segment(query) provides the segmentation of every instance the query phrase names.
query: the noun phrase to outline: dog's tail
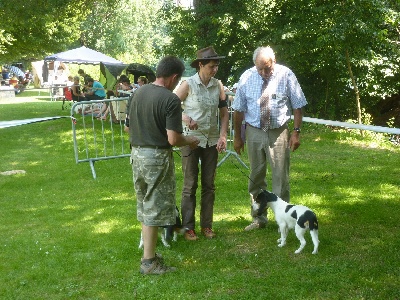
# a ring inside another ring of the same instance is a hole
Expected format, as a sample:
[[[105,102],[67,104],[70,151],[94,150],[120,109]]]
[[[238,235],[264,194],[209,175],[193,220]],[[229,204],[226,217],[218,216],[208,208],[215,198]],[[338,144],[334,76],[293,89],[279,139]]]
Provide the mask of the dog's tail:
[[[179,210],[177,206],[176,207],[175,224],[166,226],[166,232],[165,236],[167,241],[171,241],[175,232],[179,234],[183,234],[185,230],[182,227],[182,223]]]
[[[168,242],[172,240],[174,230],[174,226],[170,225],[169,225],[165,227],[165,238]]]

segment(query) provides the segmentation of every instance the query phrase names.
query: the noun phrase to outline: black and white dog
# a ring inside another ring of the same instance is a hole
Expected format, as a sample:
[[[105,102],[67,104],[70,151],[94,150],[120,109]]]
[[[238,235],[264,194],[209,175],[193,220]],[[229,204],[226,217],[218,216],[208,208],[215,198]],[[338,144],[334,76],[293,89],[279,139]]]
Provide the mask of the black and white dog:
[[[278,239],[279,247],[283,247],[286,243],[286,240],[289,229],[295,229],[296,235],[300,242],[300,247],[295,252],[296,254],[301,252],[306,244],[304,237],[305,233],[309,228],[314,247],[312,254],[317,254],[319,245],[318,232],[318,222],[315,213],[305,206],[299,205],[293,205],[286,202],[274,194],[263,189],[262,192],[257,196],[256,200],[253,204],[253,210],[257,211],[257,215],[261,216],[266,209],[270,207],[274,213],[277,224],[278,224],[281,235],[281,239]]]
[[[185,230],[182,227],[182,222],[180,217],[180,213],[178,207],[176,207],[176,222],[174,225],[170,225],[161,227],[159,227],[159,231],[161,236],[161,240],[164,246],[169,248],[170,246],[170,241],[172,240],[176,243],[178,234],[183,234]],[[143,249],[143,237],[141,232],[141,237],[138,249]]]

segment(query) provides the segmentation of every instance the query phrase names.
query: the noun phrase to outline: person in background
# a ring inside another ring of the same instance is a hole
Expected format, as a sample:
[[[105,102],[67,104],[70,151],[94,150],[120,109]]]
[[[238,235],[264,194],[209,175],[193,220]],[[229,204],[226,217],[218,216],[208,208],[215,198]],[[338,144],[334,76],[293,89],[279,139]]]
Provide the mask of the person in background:
[[[235,93],[236,93],[237,89],[238,83],[235,83],[232,87],[232,92]]]
[[[148,79],[144,76],[140,76],[137,81],[137,86],[138,84],[137,88],[139,88],[144,85],[147,84],[148,84]]]
[[[83,77],[83,83],[84,83],[82,91],[85,92],[88,90],[88,79],[93,77],[89,76],[91,75],[86,74],[84,70],[83,69],[79,69],[78,71],[78,75],[82,77]]]
[[[106,92],[104,87],[100,82],[96,80],[96,81],[92,78],[91,77],[87,79],[87,86],[88,90],[85,94],[85,97],[89,100],[103,100],[106,96]]]
[[[214,78],[217,72],[220,61],[225,56],[219,56],[211,46],[197,51],[197,59],[192,62],[191,66],[197,70],[196,74],[181,83],[176,92],[182,102],[182,121],[186,136],[196,136],[200,141],[199,147],[194,150],[186,146],[181,148],[183,174],[184,178],[181,207],[183,227],[187,229],[184,235],[186,240],[194,241],[198,239],[195,229],[196,191],[198,186],[199,168],[199,158],[201,162],[201,186],[200,219],[201,232],[205,237],[210,239],[216,236],[213,230],[213,211],[215,199],[215,182],[218,154],[226,150],[229,117],[226,98],[223,85],[218,79]],[[219,123],[218,114],[220,118]]]
[[[304,95],[295,75],[289,68],[276,63],[274,51],[269,47],[259,47],[254,51],[253,58],[254,66],[243,73],[240,78],[232,107],[234,111],[234,149],[240,155],[244,150],[244,143],[241,132],[242,128],[242,122],[245,121],[246,140],[251,172],[249,177],[248,190],[253,203],[260,191],[267,188],[266,175],[268,162],[270,166],[272,175],[272,192],[285,201],[290,202],[289,181],[290,150],[295,151],[300,145],[300,129],[302,122],[302,109],[307,103]],[[251,208],[251,214],[253,218],[253,222],[245,228],[246,231],[265,227],[267,220],[266,214],[258,217]],[[294,127],[289,130],[288,123],[293,113],[294,117]]]
[[[74,78],[73,76],[73,84],[71,87],[71,89],[73,101],[79,102],[82,101],[87,101],[86,97],[85,96],[81,90],[80,82],[80,78],[79,76],[75,76]]]
[[[10,78],[9,71],[4,65],[2,68],[2,78],[5,79],[5,80]]]
[[[179,98],[172,92],[177,85],[185,69],[183,63],[177,58],[173,56],[167,56],[160,61],[157,67],[155,82],[144,86],[134,93],[129,109],[129,116],[130,120],[129,129],[130,142],[132,147],[131,158],[134,185],[137,201],[137,217],[142,226],[142,231],[144,251],[140,266],[140,274],[162,274],[176,270],[175,268],[166,266],[162,257],[156,253],[156,248],[159,226],[171,225],[176,223],[176,184],[174,160],[172,146],[187,146],[194,150],[199,142],[198,138],[191,136],[184,136],[182,126],[181,102]]]
[[[19,83],[24,82],[25,74],[20,68],[10,65],[5,65],[4,67],[18,79]]]
[[[68,78],[66,84],[67,87],[72,87],[74,84],[74,80],[72,75],[68,76]]]
[[[24,74],[24,79],[26,83],[30,83],[32,80],[32,72],[31,74],[30,70],[26,70],[26,72]]]
[[[119,79],[119,81],[116,87],[116,91],[117,97],[127,97],[132,93],[133,87],[130,82],[129,78],[126,76],[121,76]]]

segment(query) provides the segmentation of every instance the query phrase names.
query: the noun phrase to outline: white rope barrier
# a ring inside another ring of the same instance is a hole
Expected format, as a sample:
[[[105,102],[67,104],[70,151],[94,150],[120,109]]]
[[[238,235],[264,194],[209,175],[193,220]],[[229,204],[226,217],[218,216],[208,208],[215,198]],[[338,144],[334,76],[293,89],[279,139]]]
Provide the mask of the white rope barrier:
[[[391,134],[400,134],[400,128],[392,128],[380,126],[367,125],[361,124],[357,124],[344,122],[327,120],[307,117],[303,117],[303,122],[307,122],[325,125],[335,126],[340,127],[356,129],[373,131],[375,132],[379,132]],[[231,92],[226,92],[225,94],[229,96],[235,96],[235,93]],[[292,114],[292,119],[293,121],[294,117]]]
[[[58,119],[63,118],[68,118],[71,116],[57,116],[53,117],[35,118],[30,119],[18,120],[4,121],[0,121],[0,128],[4,128],[22,125],[29,124],[33,123],[46,121]]]
[[[364,130],[366,130],[391,134],[400,134],[400,129],[398,128],[392,128],[380,126],[367,125],[361,124],[356,124],[344,122],[335,121],[320,119],[307,117],[303,117],[303,122],[309,122],[319,124],[334,126],[348,128]],[[292,114],[292,118],[293,120],[293,116]]]

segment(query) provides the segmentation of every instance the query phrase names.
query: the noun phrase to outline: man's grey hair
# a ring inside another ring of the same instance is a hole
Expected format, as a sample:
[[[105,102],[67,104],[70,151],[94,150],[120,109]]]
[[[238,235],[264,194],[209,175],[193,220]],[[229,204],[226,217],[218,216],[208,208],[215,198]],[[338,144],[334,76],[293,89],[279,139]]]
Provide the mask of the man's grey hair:
[[[253,61],[255,65],[256,60],[259,55],[262,55],[266,57],[272,59],[270,60],[275,61],[275,54],[272,48],[268,46],[264,46],[266,47],[259,47],[254,51],[253,56]]]

